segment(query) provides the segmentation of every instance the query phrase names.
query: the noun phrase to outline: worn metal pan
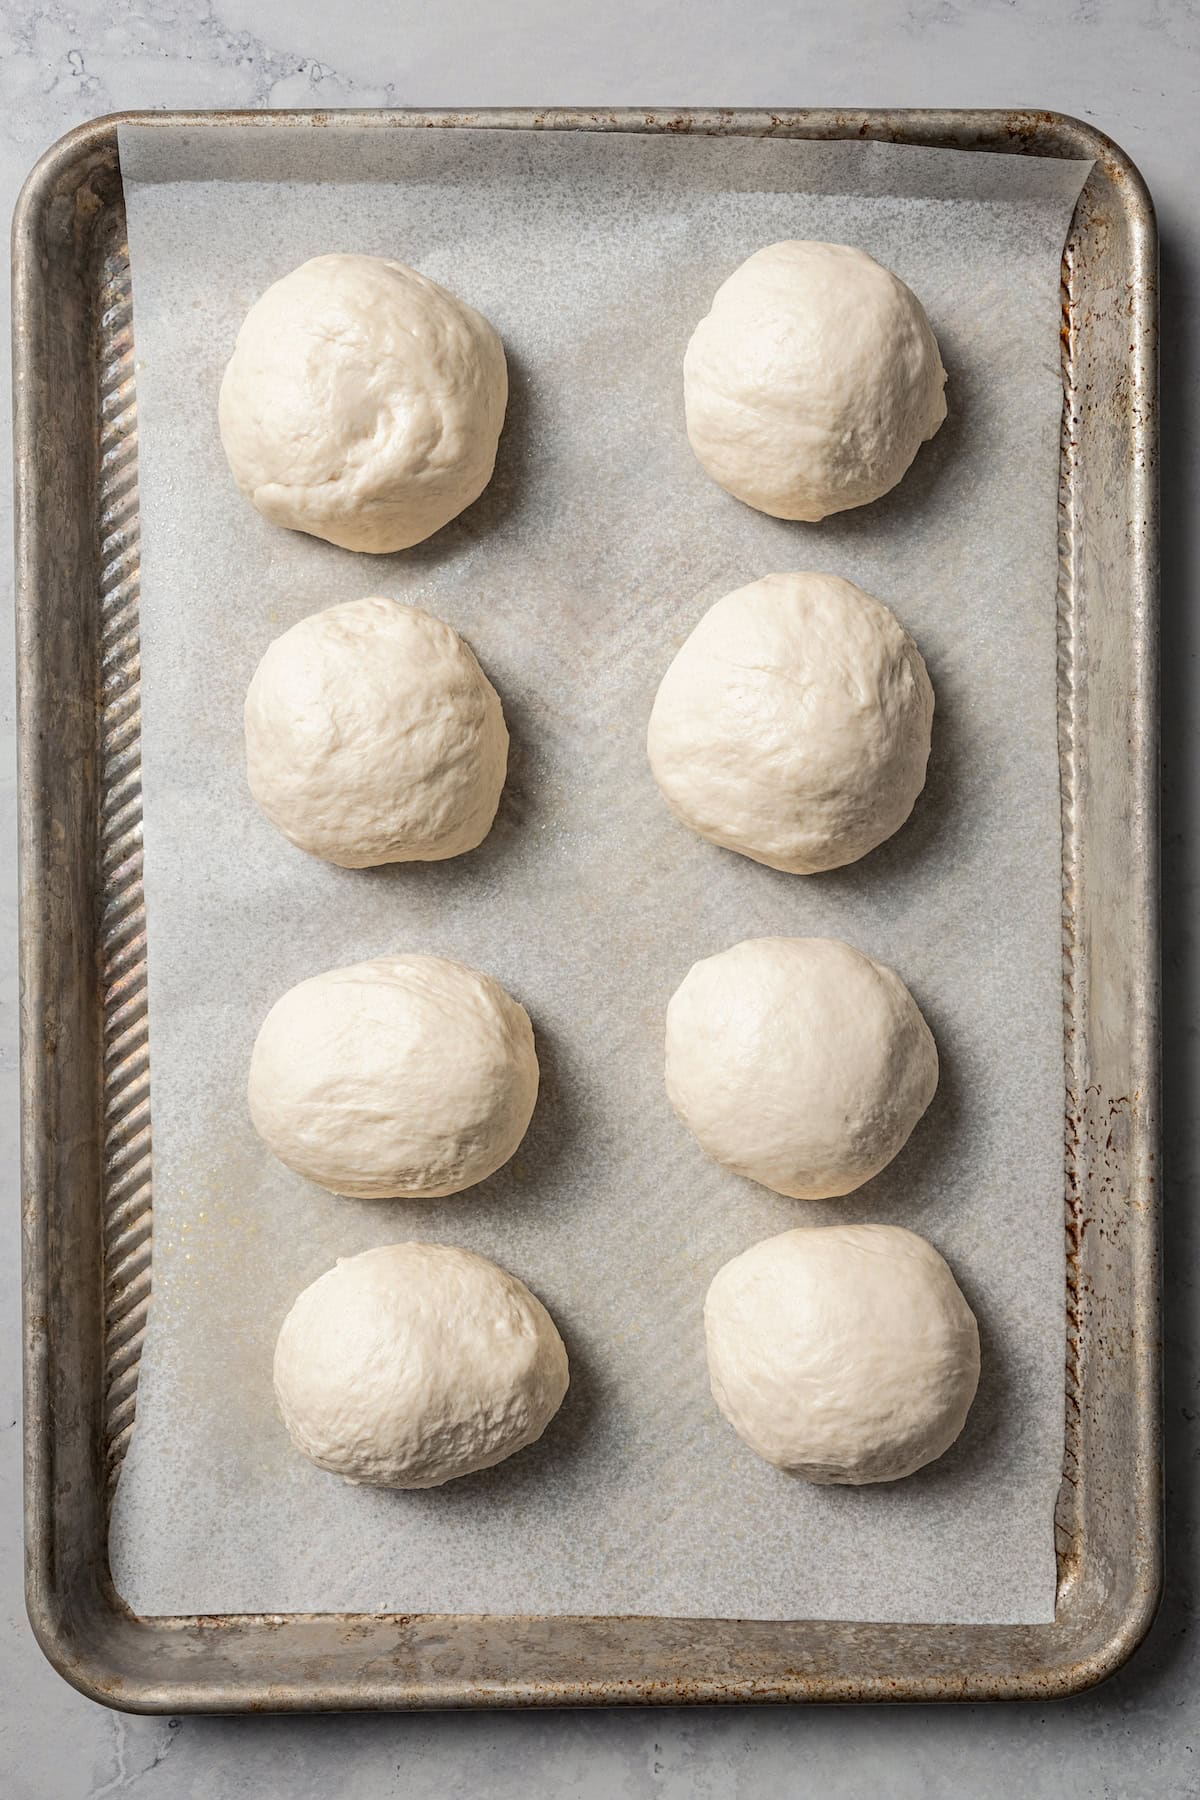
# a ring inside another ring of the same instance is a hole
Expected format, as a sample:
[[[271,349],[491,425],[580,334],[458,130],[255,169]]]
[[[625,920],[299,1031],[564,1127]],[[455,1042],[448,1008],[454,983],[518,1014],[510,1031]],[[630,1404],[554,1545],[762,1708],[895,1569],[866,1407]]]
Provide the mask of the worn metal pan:
[[[131,308],[116,117],[86,125],[51,148],[28,177],[14,220],[16,538],[19,657],[24,1299],[27,1602],[35,1633],[52,1664],[93,1699],[137,1711],[377,1709],[639,1703],[1048,1697],[1076,1692],[1112,1672],[1139,1643],[1153,1616],[1161,1579],[1159,1364],[1156,241],[1151,203],[1136,169],[1115,145],[1085,124],[1051,113],[966,111],[280,113],[293,130],[422,127],[706,133],[864,139],[1095,160],[1064,249],[1058,674],[1063,834],[1065,1457],[1057,1514],[1058,1588],[1054,1623],[1024,1627],[557,1617],[339,1615],[137,1618],[114,1593],[105,1549],[109,1490],[133,1422],[139,1346],[150,1289],[152,1198],[140,818],[137,445]],[[153,115],[185,127],[197,115]]]

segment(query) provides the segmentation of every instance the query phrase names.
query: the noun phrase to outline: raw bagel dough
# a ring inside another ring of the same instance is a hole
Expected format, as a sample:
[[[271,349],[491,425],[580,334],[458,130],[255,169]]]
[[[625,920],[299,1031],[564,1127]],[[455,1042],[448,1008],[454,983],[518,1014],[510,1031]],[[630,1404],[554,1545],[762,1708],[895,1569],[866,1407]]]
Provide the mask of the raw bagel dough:
[[[817,938],[750,939],[693,965],[668,1005],[666,1026],[666,1087],[672,1106],[708,1154],[737,1173],[793,1198],[816,1199],[846,1195],[884,1169],[905,1143],[936,1091],[939,1060],[932,1035],[908,989],[893,971],[840,940]]]
[[[767,1462],[815,1483],[863,1484],[903,1478],[941,1455],[960,1435],[976,1391],[980,1365],[977,1324],[944,1259],[924,1238],[897,1226],[869,1224],[795,1229],[758,1243],[720,1269],[709,1288],[704,1311],[710,1381],[715,1402],[744,1441]]]
[[[478,1254],[449,1246],[407,1241],[343,1259],[299,1295],[280,1331],[274,1357],[274,1392],[294,1445],[320,1467],[354,1482],[396,1488],[427,1488],[493,1465],[538,1439],[562,1402],[569,1382],[567,1353],[549,1312],[520,1280]]]
[[[490,481],[507,400],[507,370],[502,344],[491,323],[454,295],[402,263],[368,256],[332,254],[312,258],[268,288],[249,310],[219,389],[219,425],[229,465],[240,489],[267,520],[357,551],[389,552],[407,548],[429,537],[474,501]]]
[[[905,822],[925,782],[934,707],[933,690],[919,649],[889,609],[849,582],[829,574],[772,574],[722,597],[702,618],[671,663],[660,685],[650,717],[646,747],[655,778],[674,814],[702,837],[782,871],[806,874],[850,864],[881,843]]]
[[[725,489],[749,505],[779,518],[813,520],[875,500],[900,482],[922,442],[933,437],[946,416],[945,374],[934,335],[920,302],[900,279],[861,250],[841,244],[786,240],[757,251],[724,282],[688,344],[683,365],[687,433],[701,465]]]
[[[539,1075],[532,1028],[525,1010],[493,979],[454,961],[426,955],[396,955],[336,969],[302,981],[276,1001],[258,1033],[251,1057],[248,1098],[254,1126],[270,1148],[290,1168],[336,1193],[363,1199],[440,1197],[457,1193],[487,1178],[514,1153],[525,1133],[536,1101]]]
[[[403,861],[441,860],[474,849],[490,831],[505,779],[509,739],[499,698],[467,645],[450,626],[419,608],[374,596],[336,605],[302,620],[269,645],[250,683],[245,704],[247,774],[251,792],[265,816],[297,846],[328,861],[353,868]]]

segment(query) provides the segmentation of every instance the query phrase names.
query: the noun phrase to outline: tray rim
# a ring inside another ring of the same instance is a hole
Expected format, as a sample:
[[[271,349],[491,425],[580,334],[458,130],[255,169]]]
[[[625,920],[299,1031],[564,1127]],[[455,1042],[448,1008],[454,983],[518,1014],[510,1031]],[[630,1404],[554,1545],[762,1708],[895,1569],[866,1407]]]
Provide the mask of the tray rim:
[[[40,1007],[40,920],[29,897],[53,873],[35,809],[42,723],[25,695],[37,683],[22,678],[19,710],[21,907],[23,1277],[25,1309],[26,1587],[30,1623],[47,1658],[75,1687],[104,1704],[143,1711],[390,1709],[459,1706],[667,1703],[722,1701],[1054,1697],[1076,1693],[1109,1675],[1133,1653],[1153,1622],[1162,1580],[1161,1421],[1153,1404],[1140,1407],[1136,1492],[1138,1584],[1101,1647],[1082,1659],[1064,1651],[1024,1677],[1003,1671],[848,1679],[783,1670],[770,1682],[732,1672],[725,1680],[579,1679],[410,1681],[395,1675],[348,1686],[309,1675],[285,1685],[214,1680],[162,1682],[151,1673],[154,1643],[241,1628],[265,1636],[298,1619],[327,1624],[412,1625],[415,1621],[387,1615],[248,1615],[136,1619],[100,1574],[93,1593],[70,1600],[58,1589],[51,1497],[55,1459],[55,1420],[46,1384],[47,1234],[37,1122],[46,1097],[47,1035]],[[1132,551],[1144,656],[1133,704],[1138,753],[1130,758],[1134,806],[1150,854],[1141,859],[1133,950],[1148,985],[1134,1057],[1145,1076],[1142,1139],[1152,1161],[1158,1149],[1157,616],[1156,398],[1154,380],[1156,234],[1151,200],[1135,164],[1110,138],[1084,121],[1050,111],[971,109],[557,109],[528,107],[463,110],[122,111],[85,123],[58,140],[36,163],[19,196],[13,224],[14,425],[19,672],[38,671],[39,557],[31,520],[38,413],[22,377],[21,340],[41,272],[34,250],[38,231],[65,177],[91,160],[116,157],[117,127],[139,123],[347,128],[457,127],[872,139],[1094,160],[1121,194],[1139,281],[1137,332],[1131,350],[1146,401],[1132,428],[1139,452],[1130,475],[1141,528]],[[1152,1390],[1158,1386],[1157,1249],[1159,1201],[1151,1194],[1152,1227],[1135,1272],[1150,1310],[1151,1340],[1137,1347]],[[975,1628],[908,1626],[889,1629],[968,1640]],[[126,1659],[111,1654],[118,1635],[134,1648],[143,1674],[131,1680]],[[710,1623],[739,1629],[737,1621],[682,1621],[698,1630]],[[571,1620],[506,1621],[529,1628]],[[590,1620],[611,1629],[635,1620]],[[1053,1635],[1053,1625],[1021,1629]]]

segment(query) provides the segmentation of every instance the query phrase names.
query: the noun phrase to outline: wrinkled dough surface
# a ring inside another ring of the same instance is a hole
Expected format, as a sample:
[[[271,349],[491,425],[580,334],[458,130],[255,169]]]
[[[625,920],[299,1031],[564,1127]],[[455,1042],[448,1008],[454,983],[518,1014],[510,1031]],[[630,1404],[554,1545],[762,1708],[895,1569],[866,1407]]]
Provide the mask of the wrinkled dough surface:
[[[491,829],[505,779],[509,741],[500,700],[469,647],[450,626],[419,608],[377,596],[341,603],[300,621],[269,645],[249,685],[244,712],[248,784],[264,815],[298,847],[335,864],[356,868],[402,861],[437,861],[475,849]]]
[[[919,300],[898,277],[861,250],[846,245],[791,240],[757,251],[724,282],[688,344],[683,366],[688,439],[705,470],[729,492],[758,510],[786,519],[814,520],[875,500],[900,482],[922,442],[933,437],[946,416],[944,370],[934,335]]]
[[[333,970],[300,982],[275,1003],[258,1033],[251,1057],[248,1094],[253,1125],[273,1152],[289,1167],[335,1193],[363,1199],[439,1197],[454,1194],[485,1179],[510,1158],[526,1132],[536,1100],[539,1075],[532,1028],[525,1010],[491,977],[449,960],[427,955],[398,955]]]
[[[894,972],[841,940],[769,938],[745,941],[693,965],[668,1005],[666,1027],[666,1088],[673,1108],[710,1156],[735,1172],[792,1198],[817,1199],[846,1195],[880,1172],[902,1148],[936,1091],[939,1064],[933,1036],[906,986]]]
[[[544,1306],[520,1280],[478,1254],[446,1245],[407,1242],[371,1250],[339,1262],[300,1294],[278,1334],[273,1379],[279,1408],[294,1444],[319,1467],[359,1484],[424,1489],[493,1465],[536,1440],[557,1411],[568,1388],[568,1360],[560,1335]]]
[[[943,1454],[963,1429],[976,1390],[980,1366],[977,1323],[946,1262],[925,1239],[900,1227],[870,1224],[795,1229],[760,1242],[722,1267],[709,1287],[704,1314],[711,1389],[718,1406],[742,1439],[766,1462],[815,1483],[861,1484],[901,1479]]]
[[[921,653],[889,608],[847,581],[821,573],[772,574],[724,596],[703,616],[670,665],[659,688],[648,725],[647,752],[656,781],[675,815],[701,837],[778,869],[803,875],[846,865],[868,853],[905,823],[925,782],[935,698]]]
[[[507,369],[501,341],[488,320],[438,284],[399,262],[369,256],[333,254],[312,258],[274,284],[253,304],[241,327],[219,391],[219,426],[229,465],[240,490],[267,520],[353,550],[381,553],[408,548],[439,530],[479,496],[491,478],[507,401]]]

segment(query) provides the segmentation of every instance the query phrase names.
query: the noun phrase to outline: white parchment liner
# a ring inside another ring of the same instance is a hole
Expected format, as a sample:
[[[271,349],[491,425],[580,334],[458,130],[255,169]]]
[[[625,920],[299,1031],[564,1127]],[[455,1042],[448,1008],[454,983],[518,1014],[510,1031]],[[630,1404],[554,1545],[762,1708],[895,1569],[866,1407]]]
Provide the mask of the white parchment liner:
[[[112,1564],[121,1594],[140,1612],[383,1610],[1040,1622],[1052,1617],[1063,1411],[1061,879],[1055,673],[1060,253],[1085,166],[907,148],[661,136],[257,125],[120,128],[134,280],[142,534],[143,747],[154,1161],[154,1296],[133,1440],[113,1513]],[[477,505],[422,547],[390,558],[359,557],[267,526],[235,492],[217,437],[216,388],[240,318],[262,288],[306,257],[333,249],[395,255],[449,285],[494,320],[509,353],[513,392],[495,480]],[[709,602],[759,574],[798,567],[840,572],[889,602],[923,647],[938,699],[928,790],[902,833],[854,868],[809,880],[778,874],[695,840],[666,813],[644,760],[644,724],[660,673]],[[770,1232],[834,1219],[899,1221],[924,1233],[947,1255],[980,1317],[985,1373],[966,1433],[941,1462],[903,1484],[856,1490],[806,1487],[757,1462],[721,1420],[707,1393],[700,1318],[705,1286],[720,1262]],[[445,953],[493,972],[529,1007],[544,1083],[532,1130],[509,1168],[460,1198],[421,1205],[340,1201],[290,1174],[256,1140],[243,1099],[247,1058],[259,1021],[285,987],[319,969],[402,948]],[[422,603],[463,631],[501,693],[512,734],[511,773],[495,829],[479,852],[447,864],[347,873],[304,857],[260,819],[244,787],[240,706],[267,641],[321,605],[374,591]],[[291,1299],[338,1255],[412,1236],[466,1244],[520,1273],[555,1313],[573,1358],[569,1399],[540,1444],[493,1471],[424,1494],[371,1493],[317,1472],[291,1449],[271,1401],[271,1347]],[[694,462],[683,431],[680,362],[688,335],[721,279],[758,246],[789,235],[855,242],[898,270],[925,302],[949,369],[949,421],[891,497],[816,526],[772,521],[721,493]],[[927,1012],[942,1053],[942,1086],[926,1118],[892,1168],[843,1202],[791,1203],[710,1164],[670,1113],[661,1080],[663,1007],[691,961],[748,935],[841,935],[898,968]]]

